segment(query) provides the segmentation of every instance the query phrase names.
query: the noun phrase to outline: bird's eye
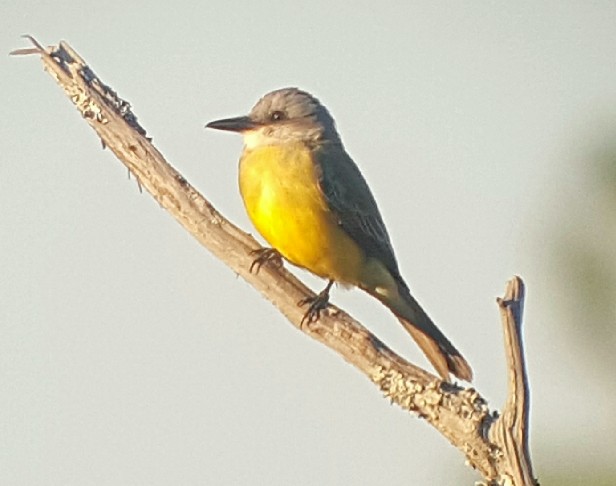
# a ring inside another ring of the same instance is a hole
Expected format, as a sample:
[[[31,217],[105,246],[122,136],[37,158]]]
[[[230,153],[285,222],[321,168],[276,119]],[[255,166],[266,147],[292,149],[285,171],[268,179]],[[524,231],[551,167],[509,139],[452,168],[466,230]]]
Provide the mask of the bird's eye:
[[[270,116],[270,119],[273,121],[279,121],[285,119],[286,117],[285,113],[282,111],[273,111]]]

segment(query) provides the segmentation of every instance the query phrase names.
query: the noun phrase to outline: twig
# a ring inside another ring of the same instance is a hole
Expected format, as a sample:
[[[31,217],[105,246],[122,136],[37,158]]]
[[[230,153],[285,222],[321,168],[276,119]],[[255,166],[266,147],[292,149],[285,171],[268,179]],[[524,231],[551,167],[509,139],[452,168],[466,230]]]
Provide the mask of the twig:
[[[522,320],[525,292],[524,284],[519,277],[514,277],[507,285],[504,298],[497,299],[503,325],[505,342],[505,347],[508,369],[508,396],[503,414],[494,424],[490,431],[490,437],[493,442],[501,445],[503,456],[500,482],[508,480],[513,484],[533,485],[537,484],[534,478],[528,445],[529,433],[529,419],[530,393],[522,342]]]
[[[465,454],[469,465],[476,469],[491,484],[498,484],[510,477],[515,486],[534,484],[523,477],[511,474],[513,464],[522,464],[525,460],[531,473],[526,444],[527,422],[527,391],[520,342],[517,332],[511,333],[518,341],[507,339],[506,345],[517,349],[514,354],[522,372],[512,376],[516,399],[510,402],[502,418],[495,421],[485,401],[476,390],[441,382],[439,378],[406,361],[388,348],[373,334],[347,314],[336,308],[324,313],[317,322],[301,327],[303,312],[295,303],[313,293],[283,267],[265,264],[258,275],[249,271],[253,258],[251,251],[259,248],[256,241],[227,220],[172,167],[167,163],[148,138],[132,112],[130,105],[99,79],[81,57],[66,43],[45,49],[31,37],[27,36],[36,47],[14,51],[16,55],[36,53],[41,56],[45,68],[56,80],[101,139],[104,147],[108,147],[137,179],[139,187],[146,190],[205,247],[253,286],[277,307],[293,325],[335,351],[375,383],[391,401],[424,418]],[[523,294],[516,295],[507,293],[500,307],[506,310],[517,309],[517,317],[521,316]],[[515,409],[511,427],[498,424],[509,424],[509,408]],[[508,459],[513,451],[519,459]],[[519,289],[522,280],[517,279]]]

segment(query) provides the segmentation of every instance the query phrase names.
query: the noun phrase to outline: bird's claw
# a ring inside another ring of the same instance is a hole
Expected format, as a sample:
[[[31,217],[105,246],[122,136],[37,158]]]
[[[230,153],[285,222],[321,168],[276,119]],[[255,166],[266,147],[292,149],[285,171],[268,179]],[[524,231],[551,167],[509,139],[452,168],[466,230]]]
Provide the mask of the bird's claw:
[[[250,269],[251,274],[254,270],[257,275],[259,271],[262,266],[267,263],[272,263],[278,268],[283,266],[282,257],[278,251],[273,248],[260,248],[250,252],[251,255],[255,256],[255,258],[251,264]]]
[[[321,312],[329,306],[329,292],[323,291],[315,296],[307,297],[299,301],[297,305],[301,307],[307,305],[308,305],[308,309],[304,315],[300,323],[300,329],[306,324],[311,324],[315,322],[320,318]]]

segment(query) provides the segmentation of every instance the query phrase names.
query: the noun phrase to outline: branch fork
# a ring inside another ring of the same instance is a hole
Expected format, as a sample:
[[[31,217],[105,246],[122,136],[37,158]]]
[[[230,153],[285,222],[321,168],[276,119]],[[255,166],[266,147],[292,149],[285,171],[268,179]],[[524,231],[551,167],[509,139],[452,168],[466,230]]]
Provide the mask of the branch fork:
[[[301,327],[303,312],[295,303],[315,295],[281,265],[265,264],[257,274],[250,271],[255,252],[261,248],[254,239],[227,220],[166,161],[138,123],[129,103],[119,97],[115,91],[101,81],[83,59],[65,41],[46,49],[30,36],[26,36],[35,46],[11,52],[15,55],[40,55],[45,69],[62,88],[86,121],[96,132],[105,147],[109,148],[136,178],[140,189],[144,188],[188,231],[215,256],[223,261],[277,307],[293,325],[336,352],[372,381],[390,401],[426,420],[465,455],[467,463],[483,476],[486,485],[537,485],[532,469],[528,443],[529,383],[523,354],[521,325],[524,300],[524,284],[519,277],[512,278],[507,284],[504,297],[497,300],[503,325],[508,371],[508,397],[502,414],[491,412],[486,401],[477,390],[443,382],[439,378],[407,361],[395,353],[362,325],[342,310],[335,308],[323,313],[318,321]]]

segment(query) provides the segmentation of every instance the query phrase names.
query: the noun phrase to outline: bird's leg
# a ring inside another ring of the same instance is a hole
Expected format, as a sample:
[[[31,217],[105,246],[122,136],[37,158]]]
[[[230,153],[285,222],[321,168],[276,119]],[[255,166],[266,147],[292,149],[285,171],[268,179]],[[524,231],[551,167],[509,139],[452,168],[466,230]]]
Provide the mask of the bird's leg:
[[[250,267],[251,274],[254,270],[257,275],[262,265],[266,263],[273,263],[277,267],[281,267],[283,263],[282,261],[282,257],[278,251],[273,248],[260,248],[250,252],[250,254],[256,257],[253,261]]]
[[[297,305],[301,306],[308,305],[308,310],[304,315],[300,324],[301,328],[305,323],[309,324],[318,320],[320,316],[321,311],[327,308],[329,304],[329,293],[334,281],[330,279],[325,289],[315,296],[307,297],[299,301]]]

